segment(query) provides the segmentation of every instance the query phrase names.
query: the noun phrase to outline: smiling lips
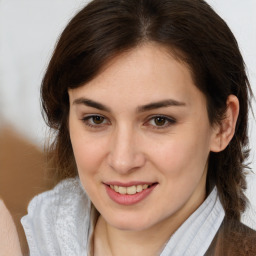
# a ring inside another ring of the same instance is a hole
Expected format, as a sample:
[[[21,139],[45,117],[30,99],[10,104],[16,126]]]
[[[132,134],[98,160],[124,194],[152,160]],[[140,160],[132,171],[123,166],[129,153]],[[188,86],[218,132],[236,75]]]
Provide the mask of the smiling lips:
[[[114,185],[110,185],[111,189],[115,190],[115,192],[122,194],[126,194],[131,195],[141,192],[141,191],[146,189],[150,186],[148,184],[144,184],[142,185],[135,185],[127,187],[120,186]]]
[[[115,184],[105,184],[106,190],[107,193],[110,198],[111,199],[115,202],[122,205],[132,205],[137,203],[141,201],[147,197],[154,189],[157,185],[159,183],[153,183],[151,184],[136,184],[129,186],[123,186]]]

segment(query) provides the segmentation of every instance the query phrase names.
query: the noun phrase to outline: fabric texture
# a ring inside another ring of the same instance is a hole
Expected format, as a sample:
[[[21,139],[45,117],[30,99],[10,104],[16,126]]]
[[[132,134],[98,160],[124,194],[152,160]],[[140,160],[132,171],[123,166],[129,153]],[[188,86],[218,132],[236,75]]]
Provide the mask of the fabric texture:
[[[30,203],[28,209],[28,215],[24,216],[21,221],[25,231],[29,246],[31,256],[75,256],[88,255],[90,235],[92,232],[90,216],[91,208],[91,203],[86,193],[83,189],[78,178],[62,180],[54,189],[43,193],[35,197]],[[203,203],[181,226],[170,238],[161,252],[160,256],[194,256],[204,256],[210,245],[212,246],[217,233],[222,224],[225,214],[222,206],[218,198],[216,187],[213,190]]]
[[[87,255],[87,240],[89,236],[90,220],[90,201],[81,186],[78,178],[74,179],[68,179],[61,182],[52,190],[43,193],[33,198],[28,207],[28,214],[21,220],[27,239],[31,256],[76,256]]]
[[[256,256],[256,231],[248,227],[241,222],[230,219],[225,218],[219,230],[206,253],[205,256]]]

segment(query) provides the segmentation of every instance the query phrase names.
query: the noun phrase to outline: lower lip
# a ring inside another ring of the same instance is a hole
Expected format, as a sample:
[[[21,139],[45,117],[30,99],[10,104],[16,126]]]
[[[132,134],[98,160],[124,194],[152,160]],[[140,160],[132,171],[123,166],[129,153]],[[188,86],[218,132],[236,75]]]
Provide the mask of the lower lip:
[[[125,194],[121,194],[116,192],[107,185],[105,185],[108,196],[115,202],[122,205],[132,205],[140,202],[143,200],[153,191],[157,184],[154,184],[148,188],[137,193],[132,195]]]

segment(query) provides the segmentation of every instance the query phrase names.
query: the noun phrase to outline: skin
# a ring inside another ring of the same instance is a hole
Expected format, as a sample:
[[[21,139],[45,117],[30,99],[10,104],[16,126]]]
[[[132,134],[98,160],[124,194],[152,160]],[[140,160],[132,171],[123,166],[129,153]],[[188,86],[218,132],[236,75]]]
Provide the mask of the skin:
[[[18,256],[22,255],[18,236],[16,228],[12,218],[3,201],[0,198],[0,250],[0,255],[17,256]]]
[[[190,71],[187,66],[176,59],[162,46],[154,44],[146,44],[116,57],[109,62],[98,76],[85,85],[75,89],[69,90],[70,104],[69,127],[71,140],[81,182],[88,194],[94,205],[101,214],[96,226],[94,245],[95,250],[94,255],[156,255],[160,253],[165,243],[173,232],[200,206],[206,197],[206,185],[207,163],[210,150],[217,152],[223,150],[232,137],[239,107],[238,101],[235,96],[229,97],[227,121],[223,121],[224,126],[211,126],[208,119],[205,96],[200,92],[194,84]],[[157,183],[152,192],[143,200],[135,204],[127,206],[118,204],[111,199],[106,192],[106,185],[113,180],[126,183],[135,181]],[[145,105],[171,100],[171,105],[153,106],[146,108]],[[154,118],[164,116],[160,121]],[[93,101],[102,105],[90,104]]]

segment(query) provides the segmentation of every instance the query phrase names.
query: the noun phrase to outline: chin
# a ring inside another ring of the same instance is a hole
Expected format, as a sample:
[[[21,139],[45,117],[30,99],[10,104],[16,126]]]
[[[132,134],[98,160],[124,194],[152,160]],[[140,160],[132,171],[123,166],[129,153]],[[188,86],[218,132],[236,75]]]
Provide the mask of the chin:
[[[139,223],[114,223],[114,225],[112,225],[114,228],[125,231],[142,231],[147,229],[149,227],[146,225],[142,225]]]
[[[106,219],[107,223],[113,227],[120,230],[131,231],[141,231],[145,230],[149,228],[153,225],[154,225],[151,220],[150,223],[148,220],[144,218],[142,222],[142,218],[138,216],[132,216],[134,217],[128,216],[118,215],[120,216],[112,216],[111,219]]]

